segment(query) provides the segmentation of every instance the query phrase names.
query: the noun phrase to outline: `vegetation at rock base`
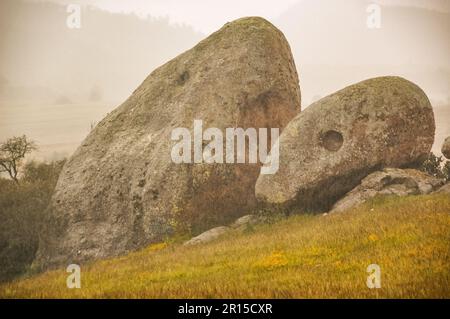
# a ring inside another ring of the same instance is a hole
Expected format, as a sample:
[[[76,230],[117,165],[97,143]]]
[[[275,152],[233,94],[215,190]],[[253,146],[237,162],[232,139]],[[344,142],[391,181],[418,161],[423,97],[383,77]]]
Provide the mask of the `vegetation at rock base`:
[[[30,298],[56,297],[69,298],[207,298],[351,298],[450,298],[450,198],[447,193],[407,197],[378,197],[358,207],[342,213],[326,215],[296,215],[274,223],[254,226],[248,231],[235,231],[207,244],[192,247],[163,243],[154,245],[128,255],[81,265],[81,289],[67,289],[66,284],[67,274],[63,268],[0,286],[0,297],[7,298],[25,297]],[[367,289],[367,266],[371,264],[378,264],[381,268],[381,289]]]
[[[436,156],[434,153],[430,152],[426,160],[421,164],[421,170],[427,173],[432,176],[439,178],[445,179],[446,181],[450,181],[450,161],[446,160],[441,156]]]
[[[27,271],[33,260],[38,246],[39,235],[41,231],[41,226],[46,215],[46,210],[64,161],[56,161],[58,162],[44,163],[30,162],[23,166],[23,173],[17,183],[11,179],[0,178],[0,282],[8,280]]]

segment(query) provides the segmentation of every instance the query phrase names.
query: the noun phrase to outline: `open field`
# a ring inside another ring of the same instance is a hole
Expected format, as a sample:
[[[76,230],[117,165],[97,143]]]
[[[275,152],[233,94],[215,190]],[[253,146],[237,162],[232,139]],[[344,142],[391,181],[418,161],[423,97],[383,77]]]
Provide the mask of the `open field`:
[[[0,143],[11,136],[19,136],[26,134],[30,139],[35,140],[38,144],[39,148],[37,152],[33,153],[32,157],[37,159],[44,160],[66,157],[70,155],[87,135],[90,131],[91,124],[97,123],[110,111],[114,108],[109,104],[104,103],[66,104],[52,104],[9,103],[0,101]]]

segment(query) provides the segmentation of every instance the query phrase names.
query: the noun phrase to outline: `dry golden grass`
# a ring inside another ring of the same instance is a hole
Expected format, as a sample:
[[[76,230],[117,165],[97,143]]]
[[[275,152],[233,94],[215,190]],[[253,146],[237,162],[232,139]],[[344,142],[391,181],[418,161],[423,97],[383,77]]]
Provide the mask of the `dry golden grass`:
[[[0,297],[7,298],[201,298],[417,298],[450,298],[450,197],[446,195],[430,195],[404,198],[378,198],[357,208],[340,214],[324,216],[300,215],[269,225],[261,225],[245,231],[231,233],[211,243],[193,247],[174,245],[158,244],[122,257],[99,261],[81,267],[81,289],[66,289],[67,273],[63,270],[49,272],[0,286]],[[367,266],[374,263],[381,266],[381,289],[368,289],[366,285]]]

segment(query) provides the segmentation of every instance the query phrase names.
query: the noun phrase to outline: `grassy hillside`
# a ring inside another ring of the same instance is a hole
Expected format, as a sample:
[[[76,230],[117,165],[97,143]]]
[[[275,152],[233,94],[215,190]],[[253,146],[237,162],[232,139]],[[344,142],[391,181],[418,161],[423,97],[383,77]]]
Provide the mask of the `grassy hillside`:
[[[450,197],[446,195],[429,195],[404,198],[378,198],[355,209],[340,214],[323,216],[302,215],[228,234],[211,243],[193,247],[184,247],[178,244],[157,244],[123,257],[99,261],[81,267],[81,289],[66,289],[67,273],[63,270],[49,272],[0,286],[0,297],[125,298],[192,298],[196,297],[215,298],[267,298],[318,298],[355,297],[370,298],[401,297],[450,298]],[[374,263],[381,267],[381,289],[368,289],[366,285],[367,266]]]

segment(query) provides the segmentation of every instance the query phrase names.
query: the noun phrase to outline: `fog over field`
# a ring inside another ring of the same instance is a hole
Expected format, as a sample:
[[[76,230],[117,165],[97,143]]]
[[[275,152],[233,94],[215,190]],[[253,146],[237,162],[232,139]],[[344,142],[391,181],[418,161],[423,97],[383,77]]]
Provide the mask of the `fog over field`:
[[[26,134],[40,144],[40,157],[47,158],[66,156],[72,152],[95,124],[127,98],[152,70],[191,47],[227,22],[243,16],[257,15],[265,17],[283,31],[291,45],[300,79],[303,109],[312,102],[350,84],[372,77],[384,75],[400,75],[416,83],[426,92],[434,107],[437,125],[437,134],[433,150],[438,153],[443,139],[450,134],[450,0],[385,0],[379,1],[345,0],[221,1],[161,1],[108,1],[104,0],[78,1],[82,6],[80,30],[67,28],[67,5],[75,1],[1,0],[0,7],[0,142],[13,135]],[[379,3],[381,7],[381,27],[372,29],[367,27],[368,7],[370,3]]]

